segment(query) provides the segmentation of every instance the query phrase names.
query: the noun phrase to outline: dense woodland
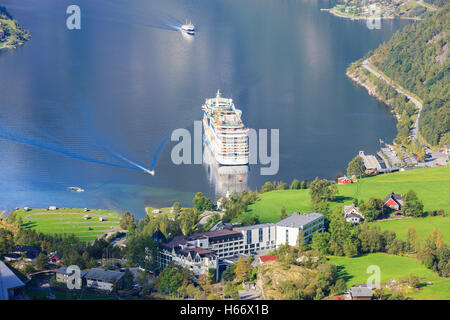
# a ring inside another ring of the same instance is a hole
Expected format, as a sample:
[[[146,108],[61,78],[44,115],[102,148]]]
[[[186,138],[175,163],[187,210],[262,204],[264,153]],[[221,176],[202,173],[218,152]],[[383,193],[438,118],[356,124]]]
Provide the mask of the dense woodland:
[[[423,102],[423,109],[419,122],[419,133],[429,144],[436,146],[450,143],[450,63],[448,57],[448,41],[450,34],[449,22],[450,18],[450,3],[430,16],[421,22],[409,25],[393,35],[390,41],[376,49],[371,60],[374,65],[381,70],[389,77],[411,92],[417,95]],[[412,110],[407,110],[408,104],[405,99],[397,98],[396,103],[400,104],[407,113],[412,113]],[[399,123],[399,131],[408,124]],[[400,110],[399,115],[404,111]]]

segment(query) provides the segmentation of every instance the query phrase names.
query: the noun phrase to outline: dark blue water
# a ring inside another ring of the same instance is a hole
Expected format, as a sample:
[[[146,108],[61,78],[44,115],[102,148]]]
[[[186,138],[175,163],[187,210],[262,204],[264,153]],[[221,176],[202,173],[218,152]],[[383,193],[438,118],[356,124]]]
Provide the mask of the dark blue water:
[[[250,189],[259,188],[266,180],[282,180],[288,182],[295,178],[333,177],[339,171],[344,171],[348,162],[360,149],[370,153],[376,151],[378,138],[392,140],[395,135],[395,121],[386,107],[369,96],[364,89],[354,86],[344,74],[347,66],[384,41],[408,22],[383,20],[381,30],[368,30],[365,22],[340,19],[318,9],[332,6],[333,1],[228,0],[109,0],[76,1],[82,9],[82,30],[69,31],[66,27],[66,9],[73,1],[57,0],[4,0],[4,4],[10,12],[32,35],[32,39],[19,49],[0,52],[0,209],[24,206],[39,207],[44,206],[110,208],[120,211],[129,210],[142,217],[145,205],[160,206],[170,205],[176,200],[188,205],[196,191],[215,197],[214,181],[202,165],[173,165],[169,157],[174,143],[163,143],[175,128],[192,129],[194,120],[201,120],[201,104],[220,88],[224,95],[233,98],[237,107],[243,110],[243,118],[248,128],[280,128],[280,168],[277,176],[260,176],[258,166],[253,166],[244,181]],[[188,17],[199,29],[194,39],[186,39],[176,29]],[[146,174],[134,164],[156,170],[156,176]],[[85,189],[84,193],[69,192],[67,186],[79,186]]]

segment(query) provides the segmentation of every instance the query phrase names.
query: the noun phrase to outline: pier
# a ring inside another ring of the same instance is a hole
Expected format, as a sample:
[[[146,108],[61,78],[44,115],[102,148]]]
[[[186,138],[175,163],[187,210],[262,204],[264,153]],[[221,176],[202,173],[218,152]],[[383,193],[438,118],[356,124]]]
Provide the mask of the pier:
[[[365,155],[364,151],[360,151],[359,154],[359,156],[363,159],[366,169],[375,169],[380,170],[382,169],[380,164],[379,162],[374,155]]]

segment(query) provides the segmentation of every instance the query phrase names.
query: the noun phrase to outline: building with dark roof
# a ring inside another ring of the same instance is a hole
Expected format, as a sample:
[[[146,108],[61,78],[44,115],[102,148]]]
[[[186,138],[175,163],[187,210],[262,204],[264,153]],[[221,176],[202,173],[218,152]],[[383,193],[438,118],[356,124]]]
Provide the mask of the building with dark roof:
[[[373,293],[372,292],[372,288],[368,286],[353,286],[351,289],[350,293],[352,300],[372,300]]]
[[[400,194],[396,194],[393,192],[387,196],[384,200],[384,206],[388,207],[396,211],[400,211],[403,204],[402,195]]]
[[[184,236],[175,237],[164,242],[159,242],[160,253],[158,261],[161,268],[165,267],[171,262],[184,266],[191,270],[196,276],[206,272],[211,268],[217,269],[220,261],[243,255],[256,255],[266,251],[274,250],[278,245],[285,244],[296,245],[299,231],[303,231],[306,241],[309,241],[315,232],[323,232],[323,227],[324,219],[323,215],[316,213],[298,214],[300,213],[293,213],[277,223],[270,223],[254,225],[229,229],[227,228]]]
[[[62,266],[56,270],[55,271],[55,280],[62,283],[67,283],[69,279],[69,276],[73,273],[69,273],[66,267]],[[86,271],[80,270],[80,276],[83,283],[84,278],[87,273]]]
[[[4,262],[0,261],[0,300],[8,300],[12,297],[21,289],[26,286],[8,267]]]
[[[124,272],[120,272],[108,270],[97,268],[93,268],[87,272],[84,276],[86,283],[87,287],[99,289],[101,290],[112,291],[115,283],[121,283]]]
[[[27,260],[34,261],[41,252],[41,251],[40,247],[36,246],[29,246],[21,245],[17,245],[13,247],[13,253],[22,254]]]

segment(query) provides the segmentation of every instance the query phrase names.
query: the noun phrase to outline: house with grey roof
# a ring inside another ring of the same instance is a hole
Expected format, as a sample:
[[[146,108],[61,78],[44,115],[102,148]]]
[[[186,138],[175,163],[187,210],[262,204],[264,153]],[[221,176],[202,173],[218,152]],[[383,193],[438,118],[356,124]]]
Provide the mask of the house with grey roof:
[[[84,276],[86,280],[86,287],[93,288],[108,291],[112,291],[115,283],[119,283],[119,287],[121,285],[122,279],[124,272],[120,272],[108,270],[97,268],[93,268],[87,272]]]
[[[354,204],[350,204],[352,205],[344,206],[344,217],[346,220],[346,221],[354,224],[358,224],[365,219],[364,218],[364,217],[360,211],[358,207],[357,208]]]
[[[4,262],[0,261],[0,300],[8,300],[15,295],[16,295],[19,290],[25,287],[25,285],[8,267]]]
[[[369,286],[353,286],[351,289],[350,293],[352,300],[371,300],[373,295],[372,288]]]
[[[68,272],[67,268],[63,266],[62,266],[56,270],[55,273],[55,279],[57,282],[66,283],[69,281],[69,276],[72,275],[73,272]],[[86,271],[80,270],[80,276],[83,284],[83,282],[84,278],[87,273]]]

